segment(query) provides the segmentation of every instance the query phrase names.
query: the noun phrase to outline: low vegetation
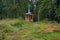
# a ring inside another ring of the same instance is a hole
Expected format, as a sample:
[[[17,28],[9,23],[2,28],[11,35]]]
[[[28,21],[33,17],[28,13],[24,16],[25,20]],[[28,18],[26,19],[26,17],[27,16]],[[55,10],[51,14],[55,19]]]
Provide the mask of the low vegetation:
[[[26,22],[23,20],[18,19],[16,20],[17,19],[11,20],[10,19],[7,21],[3,21],[5,22],[1,21],[2,22],[4,23],[0,23],[0,40],[60,40],[60,27],[59,29],[60,25],[60,24],[56,23],[57,22],[47,21],[41,21],[40,23],[34,22],[35,23],[31,22]],[[13,23],[13,21],[14,21],[14,22]]]

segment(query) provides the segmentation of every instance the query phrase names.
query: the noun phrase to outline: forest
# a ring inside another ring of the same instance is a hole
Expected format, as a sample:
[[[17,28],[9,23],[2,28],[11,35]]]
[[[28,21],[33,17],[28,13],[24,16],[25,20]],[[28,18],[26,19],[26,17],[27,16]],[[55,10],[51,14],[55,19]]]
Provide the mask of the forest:
[[[60,0],[0,0],[0,40],[60,40]],[[25,21],[25,17],[28,18],[26,17],[27,13],[30,13],[30,11],[33,16],[33,18],[31,17],[33,21],[31,22],[32,21],[29,22]]]
[[[35,14],[33,14],[34,16],[34,18],[37,19],[39,13],[39,20],[47,18],[50,20],[55,20],[60,22],[59,19],[60,21],[60,0],[39,0],[35,2],[36,6],[36,12],[34,13],[34,7],[35,6],[31,6],[31,11],[33,11],[31,12]],[[30,4],[32,3],[28,1],[30,0],[25,1],[27,0],[1,0],[0,3],[1,6],[0,7],[1,11],[0,9],[0,19],[9,18],[16,18],[20,17],[24,18],[25,13],[26,14],[28,7],[29,2]]]

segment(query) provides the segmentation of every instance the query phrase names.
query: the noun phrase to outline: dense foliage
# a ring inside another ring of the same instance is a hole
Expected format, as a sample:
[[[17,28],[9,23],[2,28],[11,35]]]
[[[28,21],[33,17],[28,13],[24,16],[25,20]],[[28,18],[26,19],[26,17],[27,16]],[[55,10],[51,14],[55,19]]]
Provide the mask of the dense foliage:
[[[2,0],[2,13],[0,17],[5,18],[15,18],[21,16],[23,16],[25,13],[27,8],[28,0],[27,1],[23,0],[19,1],[21,0]]]
[[[1,1],[0,2],[1,6],[0,7],[1,11],[0,9],[0,19],[5,18],[13,18],[24,17],[25,14],[28,8],[29,0],[3,0]],[[51,20],[57,20],[55,19],[60,20],[60,0],[39,0],[37,1],[36,2],[37,8],[36,6],[37,10],[36,8],[36,14],[33,16],[36,18],[38,18],[38,20],[45,19],[43,18],[47,18]],[[33,12],[33,7],[31,9]]]

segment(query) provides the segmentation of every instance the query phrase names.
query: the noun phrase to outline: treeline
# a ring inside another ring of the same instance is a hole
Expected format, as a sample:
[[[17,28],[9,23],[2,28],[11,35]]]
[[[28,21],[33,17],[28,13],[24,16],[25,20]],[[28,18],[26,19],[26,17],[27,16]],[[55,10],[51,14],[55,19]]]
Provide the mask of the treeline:
[[[51,20],[55,20],[59,22],[60,22],[60,0],[41,0],[37,2],[38,6],[38,11],[39,19],[49,18],[47,19]]]
[[[1,1],[0,2],[0,6],[1,4],[0,9],[0,19],[9,18],[14,18],[23,17],[24,19],[24,16],[28,8],[29,0],[3,0]],[[37,10],[36,8],[36,15],[35,13],[34,17],[36,20],[38,17],[39,20],[47,18],[50,20],[55,20],[60,21],[60,0],[39,0],[36,2],[37,8],[36,6]],[[32,9],[33,11],[33,8]]]
[[[0,11],[1,11],[0,15],[0,19],[7,18],[16,18],[22,16],[23,17],[26,12],[28,5],[27,7],[28,3],[28,0],[3,0],[1,1],[2,5],[1,3],[2,7],[1,6],[2,9]]]

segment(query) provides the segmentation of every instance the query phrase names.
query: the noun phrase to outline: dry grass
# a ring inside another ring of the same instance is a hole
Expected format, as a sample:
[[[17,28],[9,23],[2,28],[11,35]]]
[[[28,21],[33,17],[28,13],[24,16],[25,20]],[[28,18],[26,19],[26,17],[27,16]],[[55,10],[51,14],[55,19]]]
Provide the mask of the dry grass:
[[[14,23],[20,19],[2,19],[4,20],[0,20],[0,24],[6,23],[9,24]]]
[[[60,32],[56,32],[54,31],[57,27],[57,30],[59,26],[60,28],[60,24],[55,23],[51,23],[39,22],[41,23],[33,22],[35,23],[31,22],[33,23],[29,22],[22,22],[22,20],[18,19],[12,19],[14,20],[8,19],[0,21],[0,28],[2,28],[2,30],[0,30],[1,31],[3,32],[0,32],[1,34],[0,35],[2,35],[0,38],[3,38],[1,39],[0,40],[4,40],[2,39],[7,40],[55,40],[59,39],[60,33]],[[19,27],[18,28],[18,26],[19,26]]]

